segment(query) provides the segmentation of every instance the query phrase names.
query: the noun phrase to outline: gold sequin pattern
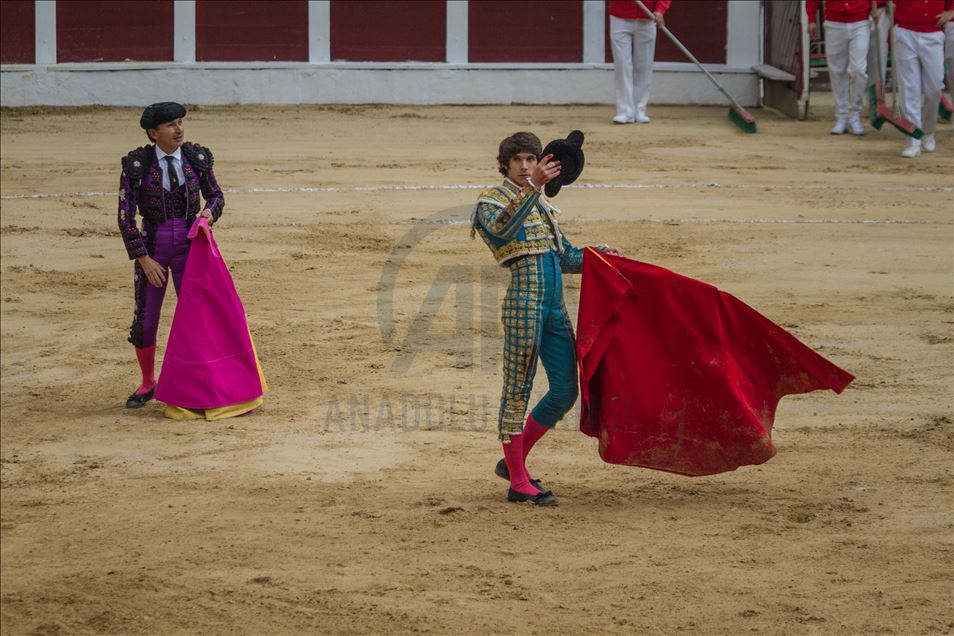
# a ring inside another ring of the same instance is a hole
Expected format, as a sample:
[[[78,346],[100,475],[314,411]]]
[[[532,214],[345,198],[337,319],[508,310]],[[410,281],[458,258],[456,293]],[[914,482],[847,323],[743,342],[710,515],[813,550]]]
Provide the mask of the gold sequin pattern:
[[[542,321],[544,281],[539,257],[527,257],[511,265],[511,282],[502,305],[502,320],[504,332],[504,344],[503,365],[504,379],[499,420],[499,432],[501,437],[522,432],[537,366]]]

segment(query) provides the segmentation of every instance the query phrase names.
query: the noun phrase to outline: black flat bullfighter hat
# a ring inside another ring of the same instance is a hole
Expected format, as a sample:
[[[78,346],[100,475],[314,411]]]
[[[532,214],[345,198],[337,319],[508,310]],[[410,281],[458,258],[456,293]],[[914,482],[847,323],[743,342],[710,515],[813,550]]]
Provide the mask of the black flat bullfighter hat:
[[[566,138],[551,141],[542,152],[541,158],[549,154],[553,154],[553,159],[561,162],[561,173],[545,185],[545,192],[548,197],[555,197],[563,186],[573,183],[579,176],[583,170],[585,159],[582,147],[584,136],[580,130],[574,130]]]
[[[140,120],[140,126],[145,130],[157,128],[160,124],[169,122],[186,116],[186,110],[184,106],[175,102],[162,102],[148,105],[144,110]]]

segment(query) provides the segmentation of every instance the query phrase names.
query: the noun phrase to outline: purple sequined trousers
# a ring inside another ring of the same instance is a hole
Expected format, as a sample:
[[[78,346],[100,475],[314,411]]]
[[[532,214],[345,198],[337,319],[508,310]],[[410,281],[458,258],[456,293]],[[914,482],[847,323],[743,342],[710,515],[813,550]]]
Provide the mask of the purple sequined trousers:
[[[172,218],[158,225],[155,232],[155,250],[152,258],[166,269],[166,280],[162,287],[155,287],[146,281],[144,290],[143,317],[142,322],[143,336],[141,348],[146,348],[155,345],[163,300],[171,276],[178,297],[187,259],[190,242],[187,236],[189,230],[186,218]],[[136,269],[137,284],[140,279],[145,279],[145,275],[137,262]]]

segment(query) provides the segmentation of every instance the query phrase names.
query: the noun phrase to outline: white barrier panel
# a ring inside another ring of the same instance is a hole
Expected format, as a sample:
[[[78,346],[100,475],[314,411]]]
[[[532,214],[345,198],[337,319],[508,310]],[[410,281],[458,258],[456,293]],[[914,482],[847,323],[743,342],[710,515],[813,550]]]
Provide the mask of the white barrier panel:
[[[199,105],[251,104],[586,104],[613,104],[613,68],[611,64],[471,64],[463,65],[416,63],[391,64],[373,63],[218,63],[196,64],[147,63],[101,63],[97,64],[23,65],[0,65],[0,105],[7,107],[40,105],[55,106],[109,105],[114,106],[136,106],[171,99]],[[652,104],[725,105],[725,98],[692,64],[658,63],[653,75]],[[758,79],[751,69],[710,64],[709,70],[745,106],[759,105]]]

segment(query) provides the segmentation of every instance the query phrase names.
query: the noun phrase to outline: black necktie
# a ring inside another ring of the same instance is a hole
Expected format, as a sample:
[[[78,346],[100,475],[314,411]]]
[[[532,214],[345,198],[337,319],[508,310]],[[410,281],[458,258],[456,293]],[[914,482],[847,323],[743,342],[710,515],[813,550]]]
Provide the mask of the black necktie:
[[[178,177],[173,161],[175,157],[167,155],[165,159],[168,165],[168,173],[170,185],[170,191],[175,191],[179,186],[179,182]]]

